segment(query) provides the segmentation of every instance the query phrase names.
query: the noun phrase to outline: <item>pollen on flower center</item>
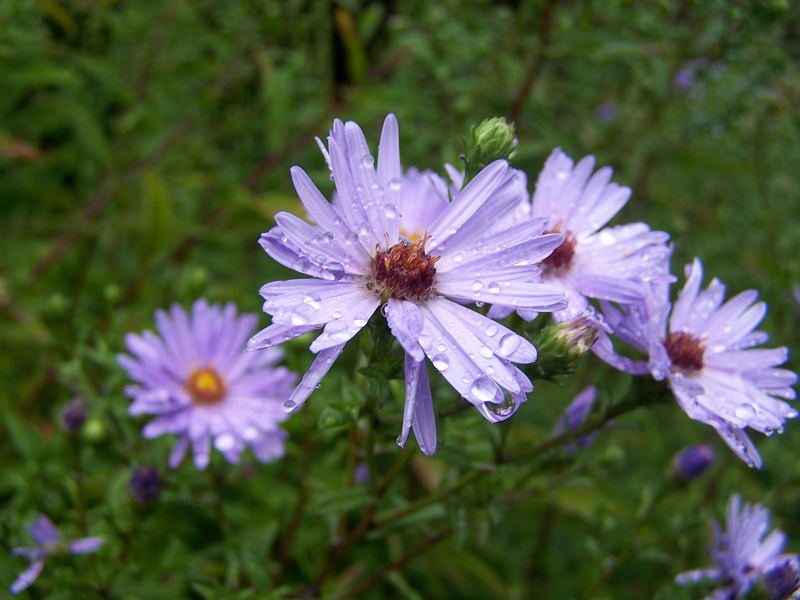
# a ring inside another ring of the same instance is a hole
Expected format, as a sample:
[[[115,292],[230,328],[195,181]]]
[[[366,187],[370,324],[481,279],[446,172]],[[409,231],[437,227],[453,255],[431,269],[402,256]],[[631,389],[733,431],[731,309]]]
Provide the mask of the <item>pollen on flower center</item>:
[[[191,398],[194,403],[200,405],[212,405],[224,400],[226,389],[223,381],[214,368],[207,366],[193,371],[185,383],[185,387]]]
[[[686,372],[693,372],[702,369],[704,365],[703,358],[705,349],[701,341],[688,332],[676,332],[669,334],[665,342],[665,347],[672,363],[673,367]]]
[[[565,238],[561,245],[557,248],[546,258],[541,262],[541,266],[544,272],[548,274],[559,273],[567,270],[571,265],[575,253],[576,241],[574,236],[570,230],[563,233]],[[560,226],[552,230],[545,231],[545,233],[555,233],[560,232]]]
[[[405,300],[418,300],[425,299],[430,294],[434,284],[436,274],[435,263],[439,260],[439,256],[431,257],[425,253],[424,246],[428,237],[423,237],[413,242],[401,241],[386,250],[381,250],[377,246],[373,264],[373,270],[367,282],[367,288],[373,291],[384,299],[394,298]]]

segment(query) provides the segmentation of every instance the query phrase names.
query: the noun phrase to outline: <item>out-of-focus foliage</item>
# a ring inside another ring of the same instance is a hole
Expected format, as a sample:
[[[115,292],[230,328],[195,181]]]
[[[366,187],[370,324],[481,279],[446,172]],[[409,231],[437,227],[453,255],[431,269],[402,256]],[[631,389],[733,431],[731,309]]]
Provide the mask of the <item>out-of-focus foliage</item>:
[[[538,384],[529,401],[510,422],[489,426],[447,387],[434,380],[441,450],[425,459],[411,442],[402,452],[395,444],[403,397],[399,380],[378,386],[368,375],[398,378],[400,352],[383,348],[367,366],[354,343],[305,408],[287,422],[290,438],[286,459],[264,467],[250,458],[232,467],[215,456],[209,472],[165,469],[170,439],[142,440],[140,419],[126,416],[125,377],[114,361],[126,332],[151,328],[153,309],[202,297],[259,311],[258,286],[286,274],[255,243],[279,209],[299,210],[286,169],[301,163],[327,192],[332,186],[312,137],[325,135],[334,116],[358,120],[373,142],[386,112],[398,114],[404,164],[438,168],[447,161],[458,165],[463,133],[486,117],[501,115],[515,121],[520,142],[513,164],[527,171],[531,188],[546,155],[557,145],[575,158],[591,153],[616,168],[615,180],[635,189],[618,222],[642,220],[673,235],[675,274],[695,255],[734,292],[755,286],[772,308],[765,324],[775,343],[800,350],[799,317],[790,289],[800,278],[800,194],[797,176],[800,157],[800,8],[782,0],[657,2],[522,0],[505,2],[174,0],[3,0],[0,4],[0,427],[0,586],[7,587],[26,563],[8,551],[31,543],[24,526],[44,511],[71,537],[102,534],[107,544],[95,555],[52,560],[28,593],[32,598],[350,598],[361,588],[365,598],[556,598],[673,599],[701,597],[702,590],[675,587],[674,573],[707,564],[708,518],[720,516],[730,493],[767,504],[800,551],[800,473],[796,427],[759,445],[767,467],[750,472],[719,443],[711,430],[691,421],[669,400],[623,416],[602,432],[593,446],[575,455],[560,450],[533,460],[510,460],[543,441],[572,395],[592,382],[602,403],[658,392],[585,356],[574,376]],[[703,478],[683,487],[670,484],[670,457],[687,444],[712,442],[722,458]],[[133,502],[127,483],[138,465],[157,465],[164,480],[159,500],[143,506]],[[69,436],[60,426],[61,410],[77,395],[89,408],[81,433]],[[310,361],[305,338],[287,345],[287,364],[301,373]],[[375,456],[361,453],[367,432],[375,441]]]

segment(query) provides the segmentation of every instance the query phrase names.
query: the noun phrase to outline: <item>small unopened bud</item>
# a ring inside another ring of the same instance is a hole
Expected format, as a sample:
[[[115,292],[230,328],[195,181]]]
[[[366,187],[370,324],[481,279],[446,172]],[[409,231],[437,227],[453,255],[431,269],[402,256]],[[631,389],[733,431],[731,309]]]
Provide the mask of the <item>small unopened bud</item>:
[[[508,160],[512,157],[518,143],[513,124],[507,122],[503,116],[486,119],[476,126],[472,127],[469,135],[465,140],[465,150],[463,158],[465,165],[464,185],[486,166],[495,160],[502,159]]]
[[[564,345],[567,352],[575,356],[579,356],[587,352],[593,346],[597,339],[599,332],[599,326],[586,316],[582,315],[556,325],[553,337]]]
[[[75,398],[69,402],[63,410],[61,416],[62,426],[65,431],[70,434],[74,434],[79,433],[87,419],[87,409],[83,400],[79,398]]]
[[[796,565],[789,560],[773,568],[765,573],[763,578],[762,585],[767,597],[771,600],[787,600],[793,596],[800,588],[800,576]]]
[[[688,482],[702,475],[714,462],[716,458],[713,450],[711,446],[703,444],[689,446],[676,455],[673,460],[673,468],[678,477],[683,481]]]
[[[153,503],[158,499],[161,489],[162,481],[158,471],[155,467],[149,466],[140,466],[134,472],[129,482],[129,489],[132,496],[137,503],[141,505],[147,505]]]
[[[572,374],[578,358],[587,352],[598,339],[599,325],[585,316],[579,316],[570,320],[549,325],[544,328],[534,336],[533,342],[538,351],[539,357],[536,363],[526,366],[525,373],[536,379],[544,379],[553,380],[559,376]]]
[[[596,390],[593,386],[589,386],[578,394],[573,400],[559,419],[556,425],[556,434],[559,435],[576,430],[582,426],[592,411],[596,398]],[[567,449],[572,450],[576,447],[582,448],[591,444],[594,440],[597,434],[596,432],[576,439],[575,444],[567,444]]]

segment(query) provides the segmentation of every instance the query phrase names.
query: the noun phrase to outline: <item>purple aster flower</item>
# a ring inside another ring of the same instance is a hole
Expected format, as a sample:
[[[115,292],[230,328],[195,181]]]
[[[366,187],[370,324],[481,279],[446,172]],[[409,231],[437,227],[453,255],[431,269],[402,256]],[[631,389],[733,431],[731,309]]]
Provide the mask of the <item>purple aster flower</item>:
[[[794,372],[776,367],[788,359],[788,348],[753,348],[769,340],[767,334],[755,329],[766,313],[766,303],[756,301],[758,295],[755,290],[745,291],[723,303],[726,287],[715,278],[704,291],[700,291],[703,274],[701,261],[696,260],[686,267],[687,281],[670,313],[668,287],[664,285],[641,305],[618,310],[605,303],[604,314],[613,331],[627,342],[649,354],[649,370],[656,379],[667,379],[678,403],[691,418],[713,426],[735,453],[750,466],[761,468],[761,457],[743,429],[748,426],[767,435],[783,431],[784,420],[798,416],[796,410],[778,398],[793,399],[796,393],[792,388],[798,377]]]
[[[704,580],[720,581],[723,586],[714,591],[705,600],[727,600],[744,597],[755,582],[761,578],[766,572],[790,560],[796,564],[798,557],[793,554],[781,554],[786,541],[785,535],[777,529],[764,538],[769,526],[769,511],[759,504],[742,506],[740,497],[736,495],[730,499],[727,511],[726,531],[722,532],[717,522],[713,523],[715,542],[710,554],[716,565],[709,568],[685,572],[676,576],[676,582],[682,586]]]
[[[331,168],[338,199],[334,209],[300,167],[291,168],[294,185],[314,226],[284,212],[275,215],[277,226],[261,236],[260,244],[273,259],[311,278],[268,283],[261,288],[265,311],[272,316],[272,324],[250,340],[250,349],[265,348],[323,327],[323,331],[309,346],[318,356],[284,406],[295,411],[308,398],[344,347],[382,304],[390,329],[405,352],[406,402],[399,444],[403,446],[412,428],[423,452],[430,454],[436,450],[436,431],[425,357],[490,422],[509,418],[533,387],[529,379],[511,363],[530,363],[536,359],[536,350],[528,341],[490,319],[461,305],[470,302],[498,302],[522,309],[538,311],[558,310],[566,306],[561,290],[534,281],[536,272],[530,265],[547,257],[563,239],[560,234],[543,235],[541,222],[524,223],[503,232],[494,232],[493,225],[515,209],[520,199],[510,192],[518,179],[506,161],[499,160],[486,167],[448,202],[413,223],[400,215],[420,188],[404,175],[400,163],[397,120],[390,114],[384,124],[376,164],[360,128],[353,122],[335,121],[324,153]]]
[[[673,462],[673,467],[675,472],[681,480],[688,482],[702,475],[715,461],[716,457],[712,447],[706,444],[699,444],[685,448],[674,457]]]
[[[529,219],[544,220],[546,232],[561,232],[565,238],[563,243],[540,264],[542,281],[563,288],[568,300],[568,307],[552,315],[559,322],[582,316],[591,318],[603,329],[601,317],[590,304],[591,298],[626,304],[641,302],[650,287],[671,278],[667,269],[670,249],[666,244],[669,236],[663,232],[651,231],[646,224],[639,223],[609,227],[603,227],[628,201],[632,190],[611,182],[612,169],[605,166],[592,175],[595,162],[592,156],[585,157],[577,165],[558,148],[552,152],[538,178]],[[602,358],[617,366],[624,363],[615,355],[606,331],[600,331],[593,350]],[[489,315],[502,318],[510,312],[508,308],[495,305]],[[524,309],[517,312],[525,319],[535,318],[536,312]]]
[[[83,538],[71,541],[66,541],[60,532],[46,515],[40,514],[37,520],[28,526],[29,531],[37,543],[38,547],[22,547],[13,549],[12,554],[16,556],[25,556],[31,561],[29,567],[22,572],[10,586],[10,592],[15,595],[30,586],[40,574],[47,558],[59,553],[67,553],[75,555],[95,552],[103,544],[103,540],[98,537]]]
[[[278,348],[258,354],[246,353],[243,345],[256,326],[257,316],[249,314],[238,315],[234,304],[210,305],[204,300],[197,300],[189,314],[176,304],[167,312],[159,310],[155,314],[160,337],[149,331],[126,335],[126,346],[134,356],[120,355],[118,361],[138,384],[126,387],[126,394],[134,400],[128,410],[131,415],[149,414],[158,415],[143,428],[143,435],[149,439],[169,432],[179,436],[168,462],[173,469],[182,461],[191,442],[196,467],[203,470],[209,462],[211,441],[229,462],[236,463],[241,452],[249,445],[258,460],[266,462],[282,456],[286,433],[278,426],[286,417],[282,405],[295,381],[295,375],[283,367],[274,366],[283,357]]]
[[[594,386],[589,386],[582,391],[576,396],[556,423],[556,434],[559,435],[569,431],[573,431],[582,426],[592,411],[596,398],[596,390]],[[575,443],[578,447],[582,448],[591,444],[597,436],[597,432],[578,438]],[[572,449],[571,443],[567,449]]]

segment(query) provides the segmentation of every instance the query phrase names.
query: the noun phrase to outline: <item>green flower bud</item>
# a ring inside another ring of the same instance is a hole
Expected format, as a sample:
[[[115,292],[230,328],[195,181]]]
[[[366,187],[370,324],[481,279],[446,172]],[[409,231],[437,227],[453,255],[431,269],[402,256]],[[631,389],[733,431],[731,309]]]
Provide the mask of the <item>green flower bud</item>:
[[[510,159],[514,154],[518,141],[515,135],[514,125],[507,122],[504,117],[486,119],[478,125],[472,127],[469,135],[465,140],[465,151],[463,157],[465,165],[465,171],[464,186],[485,166],[498,159]]]

